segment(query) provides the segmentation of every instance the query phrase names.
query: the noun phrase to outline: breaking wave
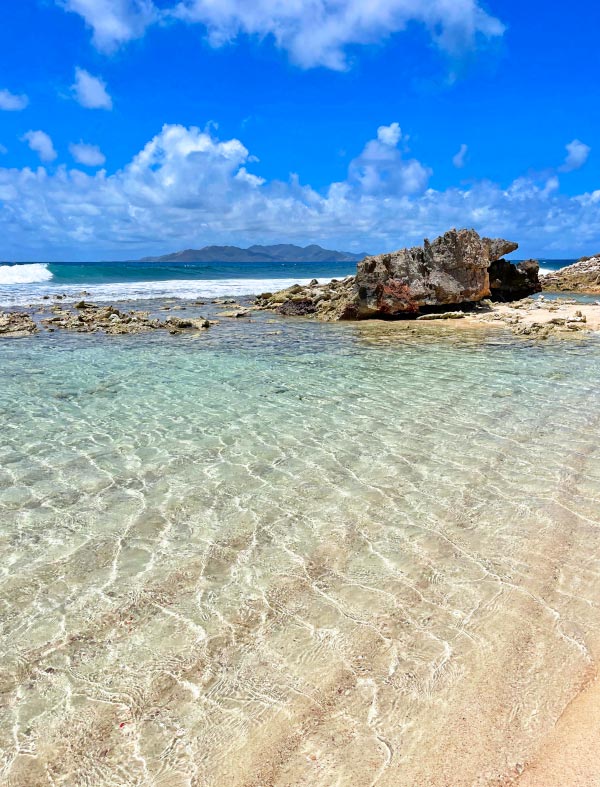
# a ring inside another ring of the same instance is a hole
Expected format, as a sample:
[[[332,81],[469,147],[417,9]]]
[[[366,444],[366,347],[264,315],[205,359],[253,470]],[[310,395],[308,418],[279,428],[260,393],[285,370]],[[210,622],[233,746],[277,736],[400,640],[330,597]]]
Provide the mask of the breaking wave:
[[[5,265],[0,265],[0,286],[15,284],[23,284],[38,283],[50,281],[53,277],[52,272],[48,269],[48,264],[42,263],[33,263],[31,264]]]

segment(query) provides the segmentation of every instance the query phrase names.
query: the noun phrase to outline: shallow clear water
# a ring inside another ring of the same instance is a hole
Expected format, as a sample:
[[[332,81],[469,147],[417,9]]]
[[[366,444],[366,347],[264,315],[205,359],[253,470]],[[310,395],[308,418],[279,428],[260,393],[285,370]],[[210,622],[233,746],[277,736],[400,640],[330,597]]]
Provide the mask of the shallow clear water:
[[[18,787],[44,785],[142,787],[286,785],[353,786],[497,785],[516,770],[592,672],[598,653],[600,581],[599,497],[600,343],[594,340],[538,345],[495,331],[387,324],[327,325],[257,315],[249,322],[228,322],[198,336],[43,336],[0,343],[0,598],[0,783]]]

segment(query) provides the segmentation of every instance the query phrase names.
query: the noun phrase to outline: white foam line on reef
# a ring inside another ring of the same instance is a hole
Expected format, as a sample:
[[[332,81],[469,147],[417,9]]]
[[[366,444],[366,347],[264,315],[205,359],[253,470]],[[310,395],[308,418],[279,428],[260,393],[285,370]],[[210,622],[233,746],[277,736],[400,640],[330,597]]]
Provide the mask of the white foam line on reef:
[[[73,301],[81,299],[83,291],[89,299],[101,301],[145,300],[154,298],[205,299],[227,296],[246,296],[284,289],[294,284],[307,285],[312,279],[283,278],[253,279],[231,278],[233,279],[195,280],[177,280],[117,283],[94,285],[84,283],[63,287],[55,284],[51,287],[36,284],[28,287],[4,287],[0,285],[0,306],[17,306],[40,302],[44,295],[65,294],[64,301]],[[335,277],[320,277],[319,282],[325,283]]]

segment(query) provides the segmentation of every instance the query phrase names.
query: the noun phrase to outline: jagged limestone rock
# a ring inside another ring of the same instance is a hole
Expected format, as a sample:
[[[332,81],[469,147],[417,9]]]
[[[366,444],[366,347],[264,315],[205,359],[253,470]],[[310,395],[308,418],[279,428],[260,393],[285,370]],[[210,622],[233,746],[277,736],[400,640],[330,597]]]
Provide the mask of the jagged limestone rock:
[[[501,256],[518,248],[518,244],[506,240],[483,238],[474,230],[453,229],[431,242],[425,240],[423,247],[415,247],[365,258],[358,263],[356,276],[322,285],[313,280],[306,288],[298,285],[276,293],[266,293],[256,299],[256,308],[271,309],[287,316],[312,316],[324,320],[379,318],[387,319],[414,316],[438,309],[443,306],[476,303],[493,295],[490,285],[490,266],[497,263]],[[523,274],[529,284],[537,280],[537,270],[530,263]],[[499,265],[507,276],[515,268],[517,281],[522,274],[513,264],[503,261]],[[527,294],[537,290],[529,288]]]

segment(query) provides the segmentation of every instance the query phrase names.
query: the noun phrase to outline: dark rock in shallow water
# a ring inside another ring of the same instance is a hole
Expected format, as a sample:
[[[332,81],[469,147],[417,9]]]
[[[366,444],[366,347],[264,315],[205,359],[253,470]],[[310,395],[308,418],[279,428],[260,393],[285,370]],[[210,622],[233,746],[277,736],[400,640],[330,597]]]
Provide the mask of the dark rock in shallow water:
[[[165,322],[168,327],[172,327],[180,330],[189,329],[196,329],[194,330],[206,329],[210,327],[210,321],[202,317],[196,319],[192,318],[180,318],[169,316]]]
[[[519,300],[541,291],[542,286],[539,280],[539,263],[535,260],[527,260],[514,265],[503,258],[492,262],[489,269],[490,286],[492,300],[504,302]]]
[[[294,299],[296,298],[285,301],[279,308],[278,312],[285,316],[302,316],[314,314],[316,311],[316,305],[313,299],[309,298],[303,299]]]

